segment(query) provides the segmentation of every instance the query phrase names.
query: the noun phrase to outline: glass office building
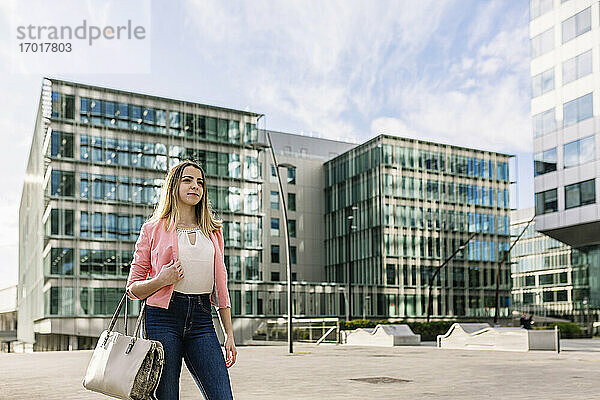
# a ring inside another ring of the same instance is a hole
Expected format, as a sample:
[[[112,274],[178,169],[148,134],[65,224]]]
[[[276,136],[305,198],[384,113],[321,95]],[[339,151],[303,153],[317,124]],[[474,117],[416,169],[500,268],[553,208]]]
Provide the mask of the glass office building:
[[[262,220],[260,212],[262,177],[258,151],[248,145],[258,139],[256,124],[259,114],[56,80],[45,79],[43,86],[19,213],[19,235],[18,336],[26,350],[87,348],[105,327],[122,295],[140,225],[151,215],[167,170],[184,159],[194,159],[204,167],[207,177],[209,199],[224,221],[224,237],[235,314],[240,312],[241,304],[237,300],[242,280],[257,278],[261,266]],[[140,302],[132,302],[129,315],[137,315]]]
[[[503,252],[509,249],[509,155],[385,135],[381,135],[325,163],[325,223],[326,275],[329,282],[351,283],[346,303],[351,304],[351,316],[423,318],[427,312],[427,295],[429,280],[434,270],[475,232],[473,239],[451,260],[434,281],[432,314],[433,318],[489,316],[495,300],[496,271]],[[507,315],[510,304],[510,267],[504,263],[499,275],[501,315]]]
[[[597,320],[600,302],[600,220],[598,192],[600,172],[597,155],[600,154],[598,98],[600,86],[598,65],[600,44],[600,2],[589,0],[531,0],[529,29],[530,33],[531,53],[530,67],[532,87],[531,110],[535,165],[535,226],[536,230],[578,250],[572,258],[572,267],[580,271],[578,279],[588,280],[572,292],[572,305],[575,310],[591,307]]]

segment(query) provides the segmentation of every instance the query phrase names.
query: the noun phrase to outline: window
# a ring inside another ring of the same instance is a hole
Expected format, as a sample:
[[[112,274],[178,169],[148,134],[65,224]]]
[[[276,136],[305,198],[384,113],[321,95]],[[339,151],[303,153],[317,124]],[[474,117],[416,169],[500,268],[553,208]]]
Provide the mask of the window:
[[[240,256],[229,256],[225,255],[224,258],[225,265],[227,266],[228,275],[228,279],[237,281],[241,280],[241,267]]]
[[[563,126],[567,126],[591,117],[593,116],[593,101],[592,92],[585,95],[575,99],[563,104]]]
[[[287,168],[287,183],[291,185],[295,185],[296,183],[296,169],[294,168]]]
[[[585,138],[565,144],[563,148],[564,168],[567,168],[583,164],[594,160],[595,156],[594,146],[594,136],[590,136]]]
[[[296,211],[296,194],[294,193],[288,193],[287,197],[288,197],[287,207],[288,211]]]
[[[532,293],[523,293],[523,304],[534,304],[534,294]]]
[[[51,140],[50,153],[51,157],[62,158],[73,158],[73,148],[74,150],[73,134],[55,131],[53,131],[51,136]]]
[[[595,179],[589,180],[570,185],[565,185],[565,208],[567,209],[581,206],[595,203]]]
[[[227,190],[227,205],[226,209],[229,211],[236,212],[241,210],[241,199],[240,188],[231,186]]]
[[[546,31],[538,35],[531,39],[531,54],[532,58],[540,56],[550,51],[554,48],[554,30],[555,29],[551,28]]]
[[[258,159],[255,157],[249,156],[245,156],[244,159],[244,177],[247,179],[258,179],[259,177],[259,166]]]
[[[92,288],[93,300],[93,308],[92,315],[108,315],[112,314],[119,303],[121,299],[121,289],[117,288]]]
[[[231,143],[239,143],[240,141],[240,132],[239,121],[235,121],[231,120],[229,121],[228,122],[228,142]]]
[[[567,301],[567,291],[565,290],[560,290],[555,292],[556,294],[556,301]]]
[[[62,94],[57,92],[52,92],[51,96],[52,100],[52,109],[51,114],[52,118],[74,119],[74,101],[75,103],[74,96]]]
[[[535,286],[535,277],[534,275],[530,275],[525,277],[525,286]]]
[[[541,274],[543,275],[539,275],[539,284],[542,285],[552,285],[554,282],[554,278],[553,280],[554,274]]]
[[[228,169],[229,173],[228,176],[234,178],[241,178],[241,168],[240,155],[235,153],[229,153],[228,156],[229,161],[228,162]]]
[[[549,172],[556,171],[557,167],[557,153],[556,148],[552,148],[542,152],[536,153],[534,157],[535,171],[535,176],[541,175]]]
[[[270,167],[270,182],[273,183],[277,183],[277,172],[274,166],[274,165],[271,164]]]
[[[47,258],[48,267],[47,271],[51,274],[68,275],[73,275],[73,248],[52,248],[50,253],[49,258]]]
[[[272,271],[271,274],[271,281],[279,281],[280,279],[280,273],[275,271]]]
[[[257,129],[256,124],[249,123],[245,123],[244,136],[244,143],[249,143],[256,142],[258,139],[258,133]]]
[[[89,214],[86,212],[82,211],[80,214],[80,236],[83,237],[89,237],[90,228],[89,221]]]
[[[223,227],[223,233],[225,244],[225,246],[237,247],[241,246],[241,239],[240,222],[224,222]]]
[[[117,252],[114,250],[99,250],[79,249],[80,261],[80,275],[113,276],[126,276],[129,272],[131,258],[132,260],[132,255],[130,251],[125,251]],[[117,256],[121,256],[119,260],[117,260]]]
[[[57,170],[52,170],[51,176],[50,195],[55,196],[59,196],[70,197],[74,196],[74,189],[75,185],[73,172],[68,172]]]
[[[592,50],[588,50],[588,51],[568,60],[564,61],[562,65],[562,73],[563,85],[578,79],[592,73]]]
[[[280,235],[279,228],[279,218],[271,218],[271,236],[278,236]]]
[[[543,301],[544,302],[553,302],[554,300],[554,292],[552,291],[545,291],[542,293]]]
[[[66,315],[70,316],[74,314],[74,288],[63,286],[61,287],[51,287],[46,293],[46,313],[52,315]]]
[[[535,194],[535,201],[536,215],[541,215],[547,213],[555,212],[558,210],[557,205],[557,189],[552,189],[547,191],[546,191]]]
[[[257,280],[261,279],[259,272],[258,263],[258,257],[253,257],[249,256],[244,258],[244,260],[246,271],[246,279],[249,280]]]
[[[258,195],[258,191],[255,189],[244,188],[244,213],[258,213],[259,205]]]
[[[278,245],[271,245],[271,263],[279,263],[280,261],[280,246]]]
[[[537,114],[532,117],[533,131],[534,137],[537,137],[555,130],[556,128],[555,111],[554,107],[541,113]]]
[[[591,27],[591,7],[588,8],[578,13],[562,22],[562,43],[565,43],[584,33],[590,31]]]
[[[50,215],[50,230],[49,234],[54,235],[60,235],[73,236],[73,227],[74,225],[73,210],[52,209]]]
[[[552,10],[553,8],[553,0],[530,0],[530,21]]]
[[[244,247],[260,247],[261,239],[261,230],[262,232],[261,223],[262,219],[258,219],[258,223],[244,223]]]
[[[559,279],[558,280],[559,283],[568,283],[568,279],[567,272],[563,272],[558,274]]]
[[[295,238],[296,236],[296,220],[292,219],[288,220],[288,232],[290,237]]]
[[[297,250],[296,246],[290,246],[290,264],[293,265],[297,264]]]
[[[270,208],[275,210],[279,209],[279,195],[277,191],[271,191],[270,194]]]
[[[541,95],[554,89],[555,88],[554,77],[554,67],[532,77],[532,97],[537,97]]]
[[[396,272],[395,265],[393,264],[387,264],[386,267],[386,283],[389,285],[395,285],[396,283]]]

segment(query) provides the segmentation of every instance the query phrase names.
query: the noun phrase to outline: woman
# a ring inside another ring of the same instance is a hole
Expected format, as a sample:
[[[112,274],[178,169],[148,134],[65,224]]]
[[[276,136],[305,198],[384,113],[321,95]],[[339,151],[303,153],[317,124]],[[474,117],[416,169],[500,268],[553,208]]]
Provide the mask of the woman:
[[[165,362],[156,394],[159,400],[178,399],[182,357],[205,398],[212,400],[233,398],[227,368],[235,363],[237,354],[233,336],[229,296],[227,288],[227,273],[223,260],[223,249],[222,222],[215,219],[206,195],[206,182],[204,173],[196,162],[185,161],[170,169],[162,188],[160,200],[151,219],[142,226],[136,247],[127,285],[128,296],[133,299],[146,299],[146,314],[145,318],[147,337],[162,342],[165,354]],[[217,308],[226,335],[225,346],[227,360],[225,362],[212,322],[211,303]]]

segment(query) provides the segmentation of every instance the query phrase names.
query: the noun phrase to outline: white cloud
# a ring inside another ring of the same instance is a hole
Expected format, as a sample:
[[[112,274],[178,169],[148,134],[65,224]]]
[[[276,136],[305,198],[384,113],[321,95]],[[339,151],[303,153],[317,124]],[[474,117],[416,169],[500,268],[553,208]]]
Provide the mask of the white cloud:
[[[365,136],[369,133],[356,123],[356,118],[370,115],[384,106],[386,100],[381,86],[399,73],[399,66],[409,65],[434,33],[442,18],[445,9],[453,3],[447,2],[442,6],[436,1],[399,3],[391,1],[375,4],[355,1],[308,2],[304,1],[269,2],[259,1],[233,6],[222,3],[191,0],[186,3],[188,19],[185,24],[199,37],[197,44],[211,62],[225,49],[226,68],[242,67],[246,81],[240,83],[239,88],[256,110],[267,113],[276,123],[287,120],[287,126],[318,132],[327,137],[351,136]],[[221,18],[227,19],[226,30]]]
[[[394,127],[426,139],[511,153],[531,151],[532,141],[530,133],[528,79],[528,69],[529,55],[526,46],[520,45],[527,42],[527,28],[519,25],[506,27],[498,32],[488,41],[483,43],[471,53],[466,54],[450,66],[448,75],[429,77],[414,81],[396,91],[396,100],[402,108],[397,115],[388,115],[373,118],[371,126],[372,133],[376,133],[384,119],[387,127]]]

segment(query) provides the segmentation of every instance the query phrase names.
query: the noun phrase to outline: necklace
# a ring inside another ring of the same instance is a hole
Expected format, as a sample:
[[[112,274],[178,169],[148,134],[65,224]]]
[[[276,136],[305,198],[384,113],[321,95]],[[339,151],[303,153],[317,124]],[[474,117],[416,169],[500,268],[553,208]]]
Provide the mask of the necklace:
[[[195,225],[197,226],[191,227],[187,227],[179,226],[176,228],[178,231],[185,232],[193,232],[199,230],[200,228],[199,224]]]
[[[175,229],[179,232],[187,232],[185,233],[192,232],[196,232],[200,230],[200,226],[193,228],[177,228]]]

